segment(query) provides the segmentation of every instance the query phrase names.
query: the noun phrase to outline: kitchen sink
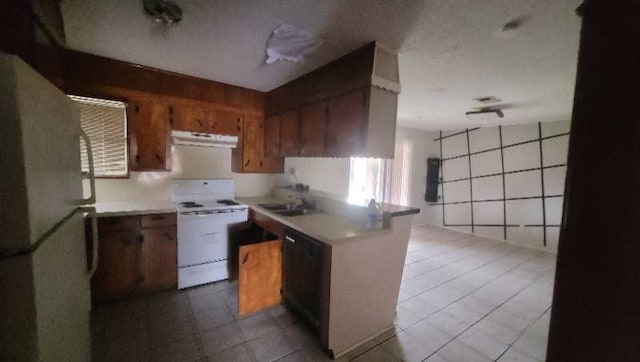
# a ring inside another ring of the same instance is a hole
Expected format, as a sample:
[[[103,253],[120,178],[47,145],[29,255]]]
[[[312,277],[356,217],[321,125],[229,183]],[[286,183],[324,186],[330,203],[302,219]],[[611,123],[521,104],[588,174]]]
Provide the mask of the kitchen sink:
[[[292,205],[288,203],[262,203],[264,204],[259,204],[257,205],[268,210],[276,211],[283,210],[287,210],[291,209]]]
[[[277,214],[284,216],[300,216],[314,214],[321,213],[322,211],[315,209],[296,208],[296,209],[283,210],[275,211]]]

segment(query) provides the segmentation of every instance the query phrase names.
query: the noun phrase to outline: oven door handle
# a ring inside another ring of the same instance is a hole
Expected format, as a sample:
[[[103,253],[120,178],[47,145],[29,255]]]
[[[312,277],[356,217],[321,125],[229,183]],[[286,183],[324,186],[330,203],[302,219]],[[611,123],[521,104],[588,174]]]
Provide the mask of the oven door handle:
[[[203,235],[215,235],[221,233],[219,232],[207,232]]]

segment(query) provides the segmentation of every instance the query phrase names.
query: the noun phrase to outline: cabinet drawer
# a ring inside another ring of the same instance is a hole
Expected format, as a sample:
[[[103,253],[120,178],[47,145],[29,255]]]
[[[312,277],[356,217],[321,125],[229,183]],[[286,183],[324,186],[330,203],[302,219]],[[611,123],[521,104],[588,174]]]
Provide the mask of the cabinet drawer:
[[[98,228],[99,232],[106,231],[131,230],[136,230],[139,217],[137,216],[113,216],[111,217],[102,217],[98,218]]]
[[[164,214],[157,214],[145,215],[141,217],[141,224],[142,228],[150,228],[175,225],[176,223],[176,213],[166,213]]]

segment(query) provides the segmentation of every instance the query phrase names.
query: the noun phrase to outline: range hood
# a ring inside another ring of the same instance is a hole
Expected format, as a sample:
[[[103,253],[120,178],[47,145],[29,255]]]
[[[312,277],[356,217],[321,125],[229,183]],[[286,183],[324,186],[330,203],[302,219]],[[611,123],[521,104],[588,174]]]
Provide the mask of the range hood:
[[[206,147],[231,148],[236,148],[238,141],[238,137],[234,136],[215,134],[183,131],[175,130],[171,133],[174,145],[182,145]]]

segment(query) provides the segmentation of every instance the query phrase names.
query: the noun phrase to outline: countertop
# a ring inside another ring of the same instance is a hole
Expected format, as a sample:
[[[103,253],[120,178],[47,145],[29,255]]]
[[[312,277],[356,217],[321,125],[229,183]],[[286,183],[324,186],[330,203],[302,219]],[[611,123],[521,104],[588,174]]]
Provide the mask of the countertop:
[[[93,205],[96,209],[98,217],[120,216],[153,214],[164,213],[172,213],[176,212],[176,207],[174,203],[166,201],[118,201],[116,202],[99,202]]]
[[[287,226],[297,230],[328,245],[366,236],[372,236],[390,233],[390,230],[381,226],[373,227],[368,227],[365,222],[349,219],[343,216],[324,212],[320,213],[301,216],[283,216],[278,214],[273,211],[258,206],[258,204],[269,203],[281,203],[285,201],[271,197],[250,197],[246,198],[238,198],[239,201],[250,206],[254,210],[263,214]]]

